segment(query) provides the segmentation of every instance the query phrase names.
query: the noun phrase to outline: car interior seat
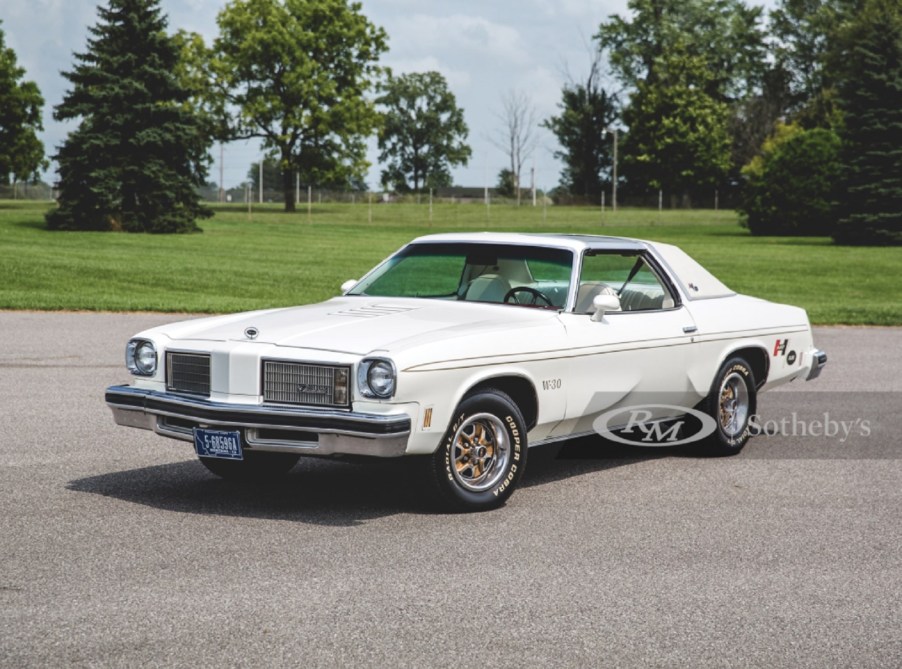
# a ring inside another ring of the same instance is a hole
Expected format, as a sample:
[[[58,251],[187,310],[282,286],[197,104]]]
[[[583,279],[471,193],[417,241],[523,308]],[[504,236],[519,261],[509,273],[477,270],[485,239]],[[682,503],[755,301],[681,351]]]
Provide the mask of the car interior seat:
[[[599,295],[616,295],[616,291],[606,283],[598,281],[587,281],[581,283],[578,290],[576,304],[575,312],[582,314],[589,314],[594,312],[593,299]]]
[[[511,288],[510,282],[506,279],[496,274],[484,274],[472,280],[467,288],[464,300],[471,301],[493,302],[500,303],[504,301],[504,297]]]

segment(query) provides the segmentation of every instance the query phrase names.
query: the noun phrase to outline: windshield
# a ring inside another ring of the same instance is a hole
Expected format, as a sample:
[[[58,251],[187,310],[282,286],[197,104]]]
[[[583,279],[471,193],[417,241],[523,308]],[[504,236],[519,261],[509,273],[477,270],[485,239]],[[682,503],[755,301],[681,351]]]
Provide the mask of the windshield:
[[[411,297],[510,304],[555,309],[563,309],[569,292],[573,257],[571,250],[514,245],[466,243],[441,244],[422,243],[410,245],[388,260],[351,290],[348,294],[387,297]]]

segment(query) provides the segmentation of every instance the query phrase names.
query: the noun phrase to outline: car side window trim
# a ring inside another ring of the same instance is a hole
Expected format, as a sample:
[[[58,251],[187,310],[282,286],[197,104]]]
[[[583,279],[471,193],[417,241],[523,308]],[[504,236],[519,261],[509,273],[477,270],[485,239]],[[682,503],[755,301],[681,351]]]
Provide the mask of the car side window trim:
[[[648,268],[660,283],[663,290],[673,301],[672,307],[625,311],[607,312],[607,315],[650,313],[666,311],[673,311],[683,307],[682,298],[673,281],[655,257],[646,250],[640,250],[634,254],[638,258],[642,258]],[[631,253],[636,249],[586,249],[580,254],[578,263],[574,268],[574,275],[571,286],[570,307],[566,312],[576,314],[577,299],[585,258],[589,256],[612,254]],[[587,313],[581,315],[592,316]]]

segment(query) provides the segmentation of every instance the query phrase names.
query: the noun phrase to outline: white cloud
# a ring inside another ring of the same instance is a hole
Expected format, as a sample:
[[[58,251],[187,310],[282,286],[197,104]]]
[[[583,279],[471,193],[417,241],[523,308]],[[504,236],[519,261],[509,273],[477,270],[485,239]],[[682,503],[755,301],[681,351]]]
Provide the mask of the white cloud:
[[[471,84],[471,74],[466,70],[452,68],[435,57],[431,56],[420,58],[393,58],[389,57],[384,60],[384,64],[391,68],[395,74],[418,73],[433,71],[438,72],[444,76],[452,90],[465,88]]]
[[[505,161],[487,138],[497,131],[502,94],[514,88],[529,94],[541,120],[555,114],[566,69],[578,80],[585,72],[590,58],[586,48],[601,21],[611,14],[626,14],[628,0],[454,0],[362,0],[365,15],[388,32],[390,49],[382,61],[398,72],[441,71],[465,112],[474,153],[469,167],[455,170],[454,182],[469,185],[492,182]],[[0,17],[8,46],[13,47],[28,79],[36,81],[45,97],[43,141],[50,155],[72,127],[52,120],[52,107],[60,102],[68,84],[58,73],[72,69],[72,53],[85,51],[88,27],[97,23],[96,4],[106,5],[107,0],[0,0]],[[199,32],[208,40],[217,34],[215,19],[228,0],[160,0],[171,30],[184,29]],[[226,185],[241,183],[251,162],[260,156],[257,142],[236,142],[225,146]],[[560,166],[551,159],[555,138],[542,129],[542,147],[535,153],[542,186],[554,185]],[[370,184],[378,183],[378,166],[369,177]],[[218,161],[210,175],[218,180]],[[219,149],[213,151],[214,160],[219,161]]]
[[[615,13],[623,14],[626,10],[626,0],[609,0],[602,2],[595,0],[531,0],[530,4],[548,16],[554,17],[558,16],[584,18],[596,18],[600,13],[603,17]]]
[[[527,71],[519,78],[517,88],[526,92],[532,101],[537,111],[537,115],[544,119],[558,112],[557,105],[561,98],[561,91],[564,82],[559,74],[543,66],[537,66]]]
[[[512,26],[494,22],[482,17],[457,14],[448,16],[418,14],[399,18],[390,25],[391,49],[404,53],[452,53],[464,59],[491,58],[495,62],[516,63],[521,64],[529,60],[528,52],[518,30]]]

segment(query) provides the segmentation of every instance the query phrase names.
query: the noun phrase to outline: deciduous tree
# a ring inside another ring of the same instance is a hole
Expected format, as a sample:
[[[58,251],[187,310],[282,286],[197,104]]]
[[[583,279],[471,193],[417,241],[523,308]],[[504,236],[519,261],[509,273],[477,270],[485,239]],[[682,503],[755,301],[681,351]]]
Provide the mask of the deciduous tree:
[[[283,186],[282,179],[282,175],[278,160],[270,157],[263,158],[262,183],[263,191],[281,191]],[[259,162],[254,162],[249,169],[247,176],[251,190],[251,198],[256,200],[261,187],[260,178],[261,171]]]
[[[523,166],[535,150],[538,140],[537,132],[538,126],[535,108],[526,94],[521,91],[511,90],[502,97],[502,110],[499,117],[503,125],[492,142],[507,155],[510,167],[510,176],[512,180],[512,194],[516,197],[519,205],[521,195]]]
[[[765,67],[765,35],[761,26],[762,7],[746,5],[742,0],[628,0],[631,16],[625,18],[615,14],[601,25],[597,37],[601,47],[607,51],[614,74],[626,87],[635,88],[641,82],[654,86],[666,73],[661,70],[666,57],[677,47],[688,56],[704,61],[708,75],[696,84],[715,100],[726,102],[742,99],[758,86]]]
[[[344,0],[231,0],[216,18],[220,32],[209,49],[192,37],[189,43],[199,69],[206,71],[211,84],[205,91],[208,113],[220,115],[220,134],[228,139],[257,138],[280,159],[286,211],[295,211],[295,174],[300,173],[303,182],[319,184],[359,182],[367,167],[365,139],[375,131],[379,118],[369,94],[382,70],[377,61],[387,48],[387,35],[361,12],[361,3]]]
[[[737,0],[629,0],[629,16],[612,16],[601,25],[596,38],[608,54],[614,74],[632,95],[623,116],[631,130],[640,133],[642,137],[627,138],[625,148],[642,149],[626,155],[625,171],[630,182],[646,181],[683,191],[709,187],[713,174],[726,183],[729,170],[736,176],[741,167],[757,150],[777,117],[773,110],[775,77],[768,77],[765,34],[761,24],[763,9]],[[721,151],[724,128],[729,136],[728,170],[722,170]],[[655,116],[687,103],[693,106],[673,119]],[[636,127],[635,124],[654,121],[654,129]],[[687,140],[687,131],[697,146],[693,148]],[[699,164],[693,167],[693,153],[698,154]],[[639,110],[628,108],[641,103]]]
[[[498,175],[498,181],[495,189],[497,194],[502,197],[508,198],[512,198],[517,196],[515,185],[515,181],[513,173],[509,168],[503,168]]]
[[[383,123],[379,132],[380,161],[387,165],[382,174],[383,185],[402,191],[419,191],[425,188],[436,188],[451,185],[450,167],[457,165],[466,165],[472,152],[467,142],[468,130],[463,113],[443,76],[438,71],[389,76],[378,102],[384,108]]]
[[[5,45],[5,35],[0,28],[0,183],[9,183],[10,177],[19,181],[34,179],[41,168],[46,166],[43,145],[37,137],[37,132],[42,130],[41,113],[44,101],[35,82],[22,80],[26,71],[18,65],[15,51]]]
[[[837,183],[840,173],[840,140],[832,130],[820,128],[806,130],[799,125],[778,124],[772,137],[765,142],[760,155],[755,158],[743,169],[744,182],[740,210],[744,218],[744,223],[754,235],[827,235],[832,232],[834,219],[833,210],[837,197]]]
[[[174,73],[179,63],[179,49],[166,30],[167,20],[162,16],[157,0],[110,0],[109,5],[98,9],[100,22],[90,29],[87,52],[76,55],[75,68],[64,75],[73,86],[55,110],[56,120],[79,120],[79,124],[56,153],[60,178],[59,206],[46,216],[51,229],[122,230],[133,232],[183,232],[197,230],[196,219],[209,213],[200,203],[196,189],[205,183],[208,144],[196,114],[187,106],[188,92],[181,87]]]
[[[729,108],[727,104],[708,95],[704,83],[708,66],[702,57],[690,55],[677,46],[660,58],[655,82],[639,82],[622,117],[630,129],[623,144],[624,165],[631,178],[654,189],[661,189],[672,198],[690,196],[701,188],[714,187],[724,179],[731,165],[731,141],[728,131]]]
[[[559,104],[560,114],[544,121],[542,125],[550,130],[556,137],[561,147],[553,154],[565,164],[561,174],[561,185],[572,195],[585,198],[593,202],[598,201],[612,167],[612,142],[606,131],[617,119],[617,99],[601,87],[601,67],[600,54],[596,53],[588,74],[583,81],[567,83],[562,90],[562,99]]]

